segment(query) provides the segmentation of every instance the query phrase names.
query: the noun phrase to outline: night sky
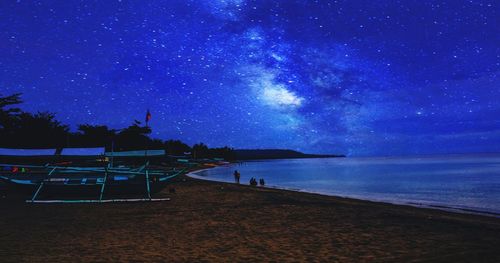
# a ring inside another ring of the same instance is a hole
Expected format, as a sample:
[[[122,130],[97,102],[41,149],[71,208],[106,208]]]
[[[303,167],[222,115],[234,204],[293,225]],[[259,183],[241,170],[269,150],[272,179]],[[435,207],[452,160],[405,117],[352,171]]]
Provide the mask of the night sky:
[[[28,111],[50,111],[75,130],[77,124],[104,124],[114,128],[127,127],[136,119],[144,122],[146,110],[151,109],[153,137],[164,139],[179,139],[189,144],[203,142],[212,147],[228,145],[237,148],[285,148],[318,153],[343,153],[351,155],[383,155],[488,152],[500,151],[500,3],[495,1],[334,1],[207,0],[157,1],[14,1],[2,0],[0,6],[0,94],[5,95],[22,92],[24,101],[22,108]]]

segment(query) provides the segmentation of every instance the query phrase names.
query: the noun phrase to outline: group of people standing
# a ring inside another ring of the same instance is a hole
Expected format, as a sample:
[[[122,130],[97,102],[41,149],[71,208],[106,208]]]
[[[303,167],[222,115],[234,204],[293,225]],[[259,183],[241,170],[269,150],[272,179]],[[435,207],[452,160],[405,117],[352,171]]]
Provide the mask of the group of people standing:
[[[258,183],[257,181],[253,176],[248,183],[252,186],[258,186],[256,185],[265,186],[265,182],[263,178],[260,178]],[[233,174],[235,179],[235,182],[238,184],[240,184],[240,174],[236,169]]]

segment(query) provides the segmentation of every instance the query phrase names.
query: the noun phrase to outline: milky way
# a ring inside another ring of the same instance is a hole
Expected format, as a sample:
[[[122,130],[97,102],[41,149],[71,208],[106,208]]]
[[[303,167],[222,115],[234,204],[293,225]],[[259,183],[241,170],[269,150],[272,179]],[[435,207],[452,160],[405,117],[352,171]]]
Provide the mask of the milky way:
[[[500,16],[500,3],[492,1],[254,1],[247,0],[137,1],[24,1],[1,1],[0,7],[0,94],[23,93],[25,111],[54,111],[58,118],[75,129],[77,124],[105,124],[114,128],[126,127],[136,119],[142,121],[148,108],[152,114],[153,137],[164,139],[180,139],[190,144],[202,142],[214,147],[227,145],[237,148],[289,148],[307,152],[344,153],[351,155],[383,155],[482,152],[500,151]]]

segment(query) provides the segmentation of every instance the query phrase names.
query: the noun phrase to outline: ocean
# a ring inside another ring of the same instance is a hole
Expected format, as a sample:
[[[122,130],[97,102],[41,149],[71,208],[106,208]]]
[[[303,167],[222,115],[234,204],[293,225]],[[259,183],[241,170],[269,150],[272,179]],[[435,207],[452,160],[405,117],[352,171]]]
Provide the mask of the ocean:
[[[330,195],[399,204],[403,204],[494,215],[500,217],[500,154],[478,154],[470,155],[423,156],[417,157],[383,157],[304,159],[294,159],[251,161],[213,168],[197,172],[192,175],[203,179],[227,182],[234,182],[233,171],[238,170],[241,174],[241,183],[248,184],[251,177],[264,179],[267,187],[272,187]]]

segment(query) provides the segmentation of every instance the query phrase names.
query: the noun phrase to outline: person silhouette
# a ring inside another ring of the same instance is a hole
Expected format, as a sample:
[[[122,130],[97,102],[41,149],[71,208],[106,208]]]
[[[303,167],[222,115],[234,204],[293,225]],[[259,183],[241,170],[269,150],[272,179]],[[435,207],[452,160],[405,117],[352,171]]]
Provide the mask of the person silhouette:
[[[250,185],[252,186],[256,186],[257,184],[257,180],[256,179],[252,177],[250,180]]]
[[[235,181],[238,185],[240,182],[240,174],[236,169],[233,174],[235,179]]]

